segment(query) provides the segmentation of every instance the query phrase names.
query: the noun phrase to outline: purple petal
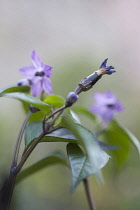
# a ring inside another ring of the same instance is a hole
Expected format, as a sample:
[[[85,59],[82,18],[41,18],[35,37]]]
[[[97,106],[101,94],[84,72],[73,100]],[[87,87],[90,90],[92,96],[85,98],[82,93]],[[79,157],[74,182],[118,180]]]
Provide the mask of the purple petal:
[[[105,68],[107,63],[108,58],[104,60],[99,68]]]
[[[102,119],[103,117],[104,121],[108,122],[111,121],[114,116],[115,112],[113,111],[107,111],[102,114]]]
[[[106,70],[110,70],[115,68],[116,67],[110,66],[106,66]]]
[[[46,76],[50,78],[51,76],[51,70],[53,67],[49,65],[43,65],[43,69],[45,73]]]
[[[31,54],[31,58],[34,66],[37,68],[43,67],[42,61],[41,60],[36,53],[34,49]]]
[[[44,77],[42,81],[42,86],[43,90],[49,94],[52,94],[52,85],[51,81],[48,77]]]
[[[117,100],[116,96],[109,91],[106,91],[104,95],[103,93],[104,98],[106,101],[105,105],[106,104],[115,104]]]
[[[124,110],[124,108],[118,100],[116,103],[115,109],[116,107],[116,111],[119,111],[117,112],[122,111]]]
[[[95,93],[94,96],[94,98],[97,104],[101,104],[101,105],[106,103],[106,98],[105,94],[101,93]]]
[[[99,117],[97,118],[104,120],[102,121],[108,122],[113,118],[116,113],[122,111],[124,108],[123,107],[114,94],[113,94],[109,91],[104,92],[106,93],[98,93],[94,94],[94,98],[96,102],[96,104],[91,107],[91,112],[92,112],[97,116]]]
[[[34,66],[25,66],[27,67],[23,67],[19,69],[20,73],[26,78],[29,79],[33,79],[35,72],[36,71]]]
[[[33,96],[36,97],[37,96],[43,91],[41,82],[42,82],[40,79],[38,80],[35,81],[35,80],[32,81],[31,90]]]
[[[116,100],[116,96],[108,90],[106,92],[101,95],[103,95],[107,98],[112,98]]]
[[[104,115],[102,114],[106,111],[106,107],[104,106],[99,105],[101,106],[98,105],[93,105],[90,110],[96,115]]]
[[[91,107],[91,112],[92,112],[101,119],[106,122],[109,122],[113,117],[116,111],[110,109],[103,105],[101,106],[102,105],[97,106],[99,105],[95,105]]]
[[[106,74],[111,75],[111,74],[117,72],[114,70],[106,70]]]

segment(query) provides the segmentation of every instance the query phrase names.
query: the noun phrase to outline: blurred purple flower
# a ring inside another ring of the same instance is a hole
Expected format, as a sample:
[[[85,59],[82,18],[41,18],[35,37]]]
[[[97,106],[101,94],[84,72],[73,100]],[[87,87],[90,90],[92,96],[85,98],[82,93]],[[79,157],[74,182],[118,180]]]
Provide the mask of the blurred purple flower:
[[[96,104],[91,107],[91,112],[92,112],[102,121],[106,123],[110,122],[113,118],[116,113],[122,111],[124,109],[123,107],[114,94],[109,91],[104,92],[106,93],[96,93],[94,94],[94,98],[96,102]]]
[[[117,71],[114,70],[110,70],[115,68],[112,66],[106,66],[107,64],[108,58],[104,60],[99,68],[100,69],[105,69],[106,70],[106,74],[110,75],[115,72]]]
[[[30,81],[31,91],[33,95],[34,96],[36,97],[37,96],[43,91],[47,92],[48,94],[52,94],[52,84],[50,79],[51,75],[51,70],[53,67],[49,65],[43,64],[39,57],[37,55],[34,49],[31,54],[31,57],[33,65],[20,68],[19,70],[23,76],[29,80]]]

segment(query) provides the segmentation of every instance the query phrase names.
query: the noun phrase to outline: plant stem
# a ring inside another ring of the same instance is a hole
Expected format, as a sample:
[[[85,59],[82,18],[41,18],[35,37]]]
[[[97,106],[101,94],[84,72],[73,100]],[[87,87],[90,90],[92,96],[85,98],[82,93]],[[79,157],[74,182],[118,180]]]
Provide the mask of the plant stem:
[[[28,121],[32,113],[30,112],[29,112],[23,124],[18,136],[15,147],[13,158],[11,166],[9,178],[7,180],[3,189],[2,191],[1,189],[1,200],[0,209],[4,210],[8,210],[10,206],[11,201],[14,187],[17,175],[14,171],[16,168],[18,159],[19,151],[23,135],[24,132]]]
[[[20,146],[22,139],[23,134],[26,127],[28,121],[32,113],[30,112],[29,111],[28,115],[27,115],[25,120],[19,133],[15,147],[14,154],[12,162],[11,169],[12,171],[12,168],[16,167],[17,165],[18,158]]]
[[[21,160],[17,166],[19,152],[20,146],[22,139],[22,137],[28,121],[32,113],[30,111],[26,118],[20,131],[15,147],[14,154],[11,166],[10,173],[9,177],[2,191],[1,192],[1,201],[0,206],[1,210],[9,210],[11,201],[16,178],[21,169],[28,158],[37,145],[45,135],[49,132],[50,128],[52,128],[55,123],[55,122],[62,113],[66,107],[64,104],[64,106],[56,110],[51,114],[48,117],[48,118],[43,121],[43,131],[40,135],[31,145],[22,157]],[[48,120],[53,117],[54,117],[51,122],[48,123],[46,129],[45,126],[45,122],[48,121]],[[54,116],[58,113],[58,114],[55,118]]]
[[[6,204],[6,208],[3,210],[7,209],[5,210],[9,210],[10,206],[13,193],[15,183],[17,175],[13,175],[15,174],[11,175],[10,176],[8,182],[8,187],[9,191],[8,189],[7,200],[8,200]]]
[[[90,209],[91,210],[96,210],[96,208],[93,198],[91,194],[89,185],[88,180],[86,177],[83,181],[84,186],[86,195],[87,197],[88,202]]]
[[[47,121],[51,118],[56,114],[61,111],[62,111],[66,108],[67,108],[65,105],[64,106],[56,110],[45,119],[45,121]]]
[[[3,187],[0,192],[0,209],[3,210],[9,210],[10,205],[11,201],[11,199],[12,195],[15,182],[16,176],[12,176],[11,173],[8,179],[7,179]]]
[[[47,133],[42,132],[38,138],[36,138],[36,139],[25,153],[22,157],[21,161],[20,161],[15,170],[14,173],[17,174],[19,173],[22,167],[32,152],[37,145],[45,135]]]
[[[55,122],[62,113],[64,109],[64,106],[63,109],[59,109],[59,114],[48,124],[44,132],[44,128],[43,131],[37,139],[36,137],[36,139],[31,145],[22,157],[21,161],[20,162],[16,168],[14,172],[14,173],[18,174],[26,161],[30,155],[37,145],[41,140],[49,131],[49,129],[53,126]],[[55,112],[55,114],[58,113],[58,112]],[[54,116],[54,115],[52,112],[53,116]],[[49,120],[49,117],[48,118]]]

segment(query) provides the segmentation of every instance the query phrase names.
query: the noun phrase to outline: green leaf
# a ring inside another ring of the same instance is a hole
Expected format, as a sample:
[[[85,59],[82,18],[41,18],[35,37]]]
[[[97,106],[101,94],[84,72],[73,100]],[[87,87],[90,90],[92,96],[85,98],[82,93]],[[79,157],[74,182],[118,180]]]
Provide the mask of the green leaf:
[[[64,142],[79,143],[79,140],[68,130],[64,128],[60,128],[54,131],[49,134],[47,134],[42,138],[41,142]],[[42,126],[42,121],[33,121],[35,122],[30,122],[27,126],[25,132],[25,141],[26,151],[28,148],[33,142],[42,132],[43,131]],[[113,150],[118,149],[118,146],[115,146],[109,145],[96,139],[100,147],[104,150]]]
[[[30,89],[30,87],[28,86],[10,86],[12,87],[5,88],[1,90],[0,91],[0,96],[3,97],[1,96],[6,96],[5,93],[14,93],[16,92],[21,93],[29,93]],[[35,113],[30,117],[30,121],[35,121],[43,119],[44,115],[44,112],[41,112],[41,111],[36,113]],[[29,104],[26,100],[25,103],[23,99],[22,101],[23,107],[26,113],[29,111],[29,106],[30,102],[29,100]],[[46,113],[46,105],[43,110],[44,111],[44,109]],[[38,99],[36,100],[39,100],[39,104],[40,102],[40,100]],[[15,94],[14,94],[14,98],[15,98]],[[43,103],[42,101],[41,104]],[[48,109],[47,112],[48,114]],[[42,108],[40,109],[42,110]],[[31,101],[31,98],[30,99]]]
[[[68,112],[66,113],[70,112],[69,113],[72,117],[77,123],[81,124],[79,117],[77,115],[73,110],[69,109],[69,112],[67,109]]]
[[[75,144],[79,143],[79,142],[72,133],[68,131],[68,130],[64,128],[60,128],[60,129],[54,131],[49,134],[46,134],[43,138],[41,142],[66,142],[77,143]]]
[[[33,105],[41,110],[46,113],[50,111],[50,106],[47,104],[43,102],[37,98],[32,96],[28,94],[17,92],[1,92],[0,95],[0,97],[7,97],[17,99],[21,101],[25,102],[30,105]]]
[[[93,164],[88,156],[89,155],[85,155],[81,148],[76,144],[69,143],[67,146],[67,151],[70,164],[71,168],[72,175],[71,192],[73,192],[81,181],[89,176],[98,172],[97,169]]]
[[[88,117],[89,118],[90,118],[95,121],[96,119],[95,115],[92,113],[86,108],[82,106],[76,106],[78,107],[74,107],[73,110],[75,112],[79,114],[82,114]]]
[[[18,183],[25,179],[26,178],[49,166],[51,166],[55,164],[62,164],[68,167],[69,166],[66,158],[63,153],[59,152],[54,152],[56,153],[53,153],[49,155],[41,160],[35,163],[31,166],[25,169],[19,174],[17,178],[17,182],[15,183]]]
[[[88,158],[88,161],[90,161],[90,165],[91,169],[95,173],[99,171],[99,169],[103,168],[107,163],[109,159],[109,158],[108,154],[103,151],[99,145],[96,138],[95,137],[90,131],[81,125],[74,121],[72,117],[68,114],[64,114],[62,118],[62,126],[66,128],[80,141],[79,143],[84,146],[85,152],[86,150],[85,154]],[[75,181],[76,182],[72,184],[73,191],[75,189],[78,184],[81,180],[80,178],[79,180]],[[88,173],[86,174],[85,172],[85,176],[86,178],[89,174]],[[75,180],[74,177],[73,179]]]
[[[41,142],[67,142],[78,143],[78,141],[75,137],[75,136],[71,134],[68,130],[64,128],[61,128],[54,131],[49,134],[47,134],[42,138]],[[42,132],[43,131],[42,127],[42,123],[41,121],[37,121],[35,122],[30,122],[27,126],[25,132],[25,145],[26,147],[24,153],[28,148],[33,142]]]
[[[41,142],[64,142],[79,143],[78,139],[68,130],[64,128],[60,128],[56,130],[45,136],[44,137]],[[42,121],[33,121],[35,122],[30,122],[27,126],[25,132],[25,143],[27,149],[33,141],[43,132],[42,125]],[[94,136],[94,138],[101,148],[103,150],[114,150],[119,148],[119,146],[110,145],[103,142],[99,140]],[[77,140],[76,142],[74,141]]]
[[[102,170],[99,170],[95,175],[96,180],[98,184],[104,184],[105,183],[104,178],[102,172]]]
[[[25,135],[25,146],[27,147],[31,142],[31,141],[35,139],[43,132],[42,123],[41,121],[33,121],[35,122],[31,122],[26,126]]]
[[[11,86],[0,90],[0,94],[5,93],[18,92],[28,93],[30,89],[30,87],[28,86]]]
[[[130,142],[131,140],[129,136],[125,130],[114,120],[112,120],[109,125],[109,126],[106,131],[101,134],[103,139],[110,144],[115,145],[121,146],[118,149],[111,152],[111,156],[116,160],[117,167],[121,167],[127,159],[129,154],[130,148]]]
[[[130,143],[131,141],[136,148],[140,156],[140,143],[138,139],[134,136],[135,135],[131,133],[130,130],[129,130],[126,128],[122,126],[120,127],[125,130],[124,131],[124,133],[125,131],[128,136],[130,140]]]
[[[46,103],[47,103],[54,106],[55,107],[59,108],[63,106],[65,103],[65,99],[57,95],[49,95],[45,97],[43,101]]]
[[[112,150],[116,150],[120,148],[120,146],[116,145],[111,145],[97,139],[97,141],[102,149],[103,150],[108,151]]]
[[[34,121],[38,121],[42,120],[43,122],[44,116],[44,112],[42,111],[40,111],[36,113],[33,113],[29,120],[30,122]],[[48,112],[47,116],[49,114]]]

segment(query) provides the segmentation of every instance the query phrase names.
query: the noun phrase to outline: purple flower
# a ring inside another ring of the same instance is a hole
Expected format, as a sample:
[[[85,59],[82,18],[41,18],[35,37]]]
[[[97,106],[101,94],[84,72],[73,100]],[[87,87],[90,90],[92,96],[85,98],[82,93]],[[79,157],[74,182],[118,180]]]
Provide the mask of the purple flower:
[[[53,67],[49,65],[43,64],[39,57],[37,55],[35,51],[34,49],[31,54],[31,57],[33,65],[24,67],[19,69],[22,75],[30,81],[32,95],[36,97],[37,96],[43,91],[47,92],[48,94],[52,94],[52,84],[50,79],[51,75],[51,70]]]
[[[94,94],[94,98],[96,102],[96,104],[91,107],[91,112],[92,112],[103,122],[107,123],[111,121],[116,113],[122,111],[124,109],[123,107],[114,94],[109,91],[104,92],[106,93],[96,93]]]
[[[109,75],[117,71],[114,70],[110,70],[115,68],[112,66],[106,66],[107,64],[108,59],[109,58],[105,59],[99,68],[101,69],[105,69],[107,71],[105,73]]]

